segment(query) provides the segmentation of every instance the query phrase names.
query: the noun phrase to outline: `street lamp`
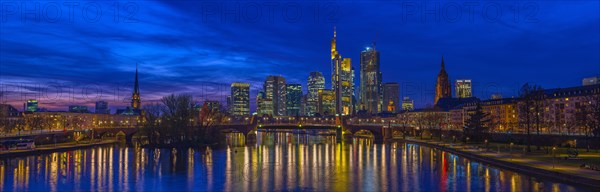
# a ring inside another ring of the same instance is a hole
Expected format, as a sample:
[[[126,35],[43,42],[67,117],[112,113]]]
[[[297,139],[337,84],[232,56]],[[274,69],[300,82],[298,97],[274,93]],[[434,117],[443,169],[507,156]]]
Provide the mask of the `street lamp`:
[[[514,143],[512,142],[511,141],[509,149],[509,153],[511,158],[510,159],[512,162],[512,147]]]
[[[555,167],[555,161],[556,157],[555,159],[555,153],[556,147],[553,147],[552,152],[553,159],[552,160],[553,170]]]
[[[486,139],[485,141],[486,151],[488,151],[488,140]]]

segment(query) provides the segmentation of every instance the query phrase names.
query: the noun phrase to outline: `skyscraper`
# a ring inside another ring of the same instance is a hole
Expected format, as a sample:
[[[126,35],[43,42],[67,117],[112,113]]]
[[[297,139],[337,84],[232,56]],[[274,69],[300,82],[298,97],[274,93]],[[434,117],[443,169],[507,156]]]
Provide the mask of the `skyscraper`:
[[[401,106],[399,99],[400,96],[399,91],[399,84],[397,83],[385,83],[383,86],[383,104],[386,109],[387,112],[391,112],[394,113],[399,111],[400,109],[400,104]]]
[[[441,69],[437,77],[436,86],[436,91],[435,95],[434,104],[438,104],[437,103],[440,98],[447,98],[452,97],[450,81],[447,73],[445,70],[445,65],[443,56],[442,55],[441,68]]]
[[[272,100],[273,104],[273,115],[280,116],[286,116],[286,96],[285,98],[286,90],[286,85],[285,78],[281,76],[268,76],[263,86],[266,95],[266,99]]]
[[[258,95],[257,96],[257,114],[260,116],[265,116],[263,115],[272,116],[273,114],[273,103],[272,99],[267,99],[266,94],[264,91],[259,91]]]
[[[352,98],[354,94],[353,71],[350,58],[342,58],[341,54],[337,51],[336,46],[336,31],[334,26],[334,35],[331,42],[331,55],[332,77],[332,89],[335,95],[335,114],[348,115],[353,112],[353,107]]]
[[[319,90],[318,95],[318,111],[321,116],[325,116],[334,115],[335,111],[335,94],[332,90],[328,90],[322,89],[324,90]]]
[[[352,67],[350,58],[344,58],[342,61],[342,65],[340,79],[341,79],[340,83],[342,88],[341,101],[342,106],[341,109],[343,115],[349,115],[353,113],[354,109],[353,103],[352,99],[354,95],[354,70]]]
[[[461,98],[465,98],[472,97],[472,83],[470,79],[460,79],[455,81],[455,87],[456,97]]]
[[[95,104],[95,113],[98,114],[110,114],[110,109],[108,107],[108,103],[105,101],[97,101]]]
[[[286,112],[288,116],[297,116],[301,115],[300,112],[303,93],[302,92],[302,88],[300,84],[287,84],[286,87]]]
[[[249,89],[250,85],[247,83],[232,83],[231,86],[231,111],[232,115],[237,116],[246,116],[250,114],[250,96],[249,98],[250,93]]]
[[[141,106],[139,87],[138,76],[138,66],[136,63],[136,70],[135,77],[134,88],[132,96],[131,106],[136,113],[139,113]]]
[[[305,111],[307,116],[312,116],[319,111],[317,109],[318,107],[318,94],[319,90],[321,90],[325,89],[325,80],[321,72],[311,72],[308,78],[308,84],[307,82],[308,91],[306,101],[306,106]]]
[[[380,56],[379,52],[375,48],[375,43],[373,43],[373,47],[368,47],[361,52],[360,75],[360,110],[365,110],[369,113],[373,114],[378,113],[382,111],[382,74],[380,70]]]

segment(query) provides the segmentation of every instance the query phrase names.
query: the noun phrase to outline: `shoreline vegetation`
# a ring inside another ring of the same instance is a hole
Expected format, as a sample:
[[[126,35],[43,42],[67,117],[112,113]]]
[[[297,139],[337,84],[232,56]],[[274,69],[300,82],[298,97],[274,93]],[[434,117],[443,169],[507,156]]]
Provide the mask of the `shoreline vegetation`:
[[[172,94],[162,98],[159,103],[154,103],[145,106],[143,112],[144,124],[141,128],[139,134],[141,139],[140,143],[141,147],[156,148],[183,147],[199,147],[212,146],[224,139],[215,125],[217,125],[225,122],[226,114],[221,113],[220,109],[212,108],[208,108],[206,105],[199,109],[194,106],[195,104],[191,95],[176,95]],[[194,117],[199,117],[196,121]]]

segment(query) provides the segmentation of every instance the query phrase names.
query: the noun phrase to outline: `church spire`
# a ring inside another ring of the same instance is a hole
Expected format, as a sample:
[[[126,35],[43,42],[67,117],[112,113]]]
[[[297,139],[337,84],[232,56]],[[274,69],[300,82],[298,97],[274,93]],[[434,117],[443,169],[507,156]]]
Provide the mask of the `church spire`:
[[[138,65],[136,62],[136,70],[134,84],[134,88],[132,96],[131,105],[131,107],[135,110],[139,110],[141,106],[140,105],[140,94],[139,89],[138,72]]]
[[[444,61],[444,57],[442,54],[441,68],[441,70],[445,71],[445,65]]]
[[[445,70],[445,64],[443,55],[442,54],[441,69],[437,77],[436,86],[436,90],[434,104],[437,104],[438,100],[442,98],[448,98],[452,97],[451,91],[451,87],[448,75],[446,71]]]
[[[136,62],[136,68],[135,79],[134,90],[134,94],[137,93],[139,94],[139,89],[138,74],[138,65]]]

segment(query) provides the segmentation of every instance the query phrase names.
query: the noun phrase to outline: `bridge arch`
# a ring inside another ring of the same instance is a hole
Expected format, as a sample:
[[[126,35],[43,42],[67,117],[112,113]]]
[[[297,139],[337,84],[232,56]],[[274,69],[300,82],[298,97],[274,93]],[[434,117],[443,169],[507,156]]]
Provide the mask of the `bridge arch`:
[[[367,131],[373,135],[373,138],[374,142],[379,143],[383,142],[385,140],[384,139],[381,126],[347,126],[346,129],[348,131],[354,136],[358,133],[362,131]]]

